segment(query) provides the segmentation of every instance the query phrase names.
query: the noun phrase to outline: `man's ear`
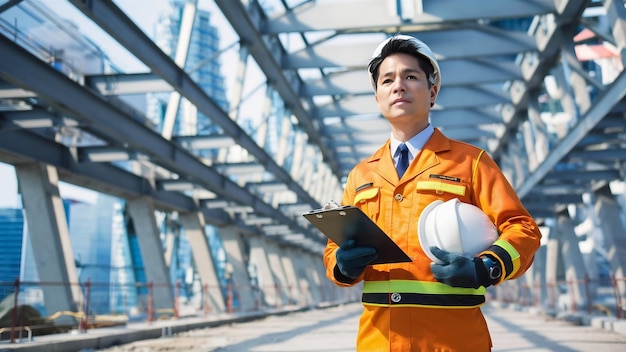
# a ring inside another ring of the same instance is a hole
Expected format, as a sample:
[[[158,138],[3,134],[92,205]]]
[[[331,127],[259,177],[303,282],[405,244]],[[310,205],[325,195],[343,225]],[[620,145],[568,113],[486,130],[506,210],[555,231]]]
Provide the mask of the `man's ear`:
[[[438,93],[438,87],[435,85],[434,84],[431,88],[430,93],[431,93],[430,97],[431,99],[430,104],[431,102],[431,107],[434,106]]]

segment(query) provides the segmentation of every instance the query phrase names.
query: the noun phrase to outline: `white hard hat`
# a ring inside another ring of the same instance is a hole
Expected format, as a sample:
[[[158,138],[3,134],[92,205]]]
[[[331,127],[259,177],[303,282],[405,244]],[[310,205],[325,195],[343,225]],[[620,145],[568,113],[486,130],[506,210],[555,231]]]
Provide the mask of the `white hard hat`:
[[[435,85],[439,91],[441,84],[441,74],[439,66],[436,58],[434,54],[428,46],[423,42],[411,36],[407,35],[395,35],[388,38],[381,43],[374,51],[372,55],[372,59],[380,55],[383,49],[390,41],[395,40],[405,40],[410,42],[414,46],[416,54],[423,56],[429,60],[434,70],[433,74],[434,82],[432,80],[431,83]],[[375,90],[376,83],[373,78],[370,73],[370,78],[372,86]]]
[[[495,226],[487,216],[477,207],[471,204],[461,202],[456,198],[444,202],[438,199],[426,206],[420,216],[418,223],[418,237],[422,248],[428,257],[436,263],[442,264],[440,260],[431,253],[430,246],[436,246],[451,253],[455,253],[474,256],[490,247],[498,239],[498,232]]]

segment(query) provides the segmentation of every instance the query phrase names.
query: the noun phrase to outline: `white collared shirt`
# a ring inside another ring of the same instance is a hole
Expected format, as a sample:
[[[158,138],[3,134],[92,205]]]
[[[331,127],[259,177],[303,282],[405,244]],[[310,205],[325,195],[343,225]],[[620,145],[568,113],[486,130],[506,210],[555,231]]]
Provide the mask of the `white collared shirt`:
[[[408,148],[409,160],[409,165],[411,164],[415,157],[421,150],[434,132],[434,127],[429,123],[428,126],[423,130],[404,143],[405,143]],[[393,159],[394,161],[394,165],[397,165],[400,154],[398,150],[398,146],[403,142],[396,139],[391,134],[390,141],[390,149],[392,152]]]

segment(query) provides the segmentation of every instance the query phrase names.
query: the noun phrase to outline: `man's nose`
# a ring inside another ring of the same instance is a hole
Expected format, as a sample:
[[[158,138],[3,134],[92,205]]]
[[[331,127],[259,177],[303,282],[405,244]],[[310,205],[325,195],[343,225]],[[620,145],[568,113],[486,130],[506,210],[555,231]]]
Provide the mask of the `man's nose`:
[[[396,92],[401,92],[405,90],[404,80],[400,79],[396,79],[394,82],[393,90],[394,94]]]

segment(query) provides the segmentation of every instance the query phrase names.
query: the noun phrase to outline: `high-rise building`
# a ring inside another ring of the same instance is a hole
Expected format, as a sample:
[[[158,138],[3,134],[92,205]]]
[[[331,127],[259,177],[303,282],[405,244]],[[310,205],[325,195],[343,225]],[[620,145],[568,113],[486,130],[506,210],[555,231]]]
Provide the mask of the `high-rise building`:
[[[113,211],[111,251],[110,292],[110,304],[112,313],[120,314],[135,313],[131,310],[137,306],[137,296],[136,283],[138,281],[132,266],[131,257],[131,249],[129,236],[124,215],[124,204],[118,202],[113,204]]]
[[[110,298],[112,291],[115,292],[118,287],[111,286],[111,275],[117,268],[111,265],[115,258],[112,257],[113,230],[120,228],[114,224],[120,219],[116,215],[116,209],[120,207],[121,200],[101,193],[97,193],[94,202],[72,201],[70,209],[69,231],[78,274],[79,281],[83,284],[90,281],[90,311],[97,313],[110,313]]]
[[[221,66],[219,58],[219,34],[217,28],[211,25],[211,13],[198,8],[193,26],[186,64],[184,69],[190,76],[219,107],[228,112],[228,103],[226,97],[226,90],[221,72]],[[161,16],[156,26],[156,34],[155,43],[170,57],[175,58],[185,4],[185,0],[171,0],[171,12]],[[193,105],[186,101],[182,101],[176,118],[173,135],[206,135],[218,130],[218,126],[213,123],[209,117],[199,112]],[[149,94],[147,115],[151,121],[161,127],[169,97],[168,93]]]
[[[0,280],[3,284],[0,287],[0,302],[14,291],[12,284],[15,280],[20,278],[20,270],[22,258],[22,254],[23,240],[22,242],[24,228],[23,213],[22,209],[16,209],[6,208],[0,210],[0,242],[2,242],[2,255],[0,255]]]

